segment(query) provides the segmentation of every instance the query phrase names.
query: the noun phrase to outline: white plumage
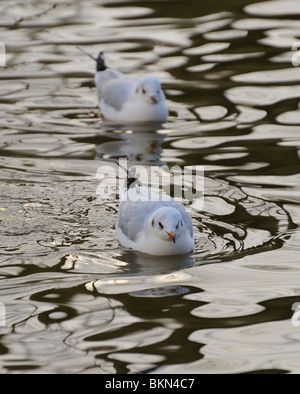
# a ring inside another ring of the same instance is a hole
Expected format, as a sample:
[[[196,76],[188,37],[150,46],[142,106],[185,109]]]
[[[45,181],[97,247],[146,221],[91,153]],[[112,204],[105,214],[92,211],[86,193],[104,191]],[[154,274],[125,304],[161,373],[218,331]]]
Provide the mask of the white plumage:
[[[97,62],[97,71],[95,75],[95,82],[98,98],[98,103],[104,118],[110,121],[131,123],[132,122],[166,122],[168,115],[168,109],[166,103],[165,96],[162,90],[160,81],[155,77],[150,75],[139,78],[130,78],[113,68],[109,68],[105,65],[103,52],[101,52],[96,60]]]
[[[128,186],[128,180],[121,195],[121,202],[119,208],[119,214],[116,229],[117,235],[120,242],[123,246],[152,255],[158,256],[184,254],[192,251],[194,246],[193,229],[191,217],[184,206],[169,196],[153,193],[146,187],[140,184],[134,183]]]

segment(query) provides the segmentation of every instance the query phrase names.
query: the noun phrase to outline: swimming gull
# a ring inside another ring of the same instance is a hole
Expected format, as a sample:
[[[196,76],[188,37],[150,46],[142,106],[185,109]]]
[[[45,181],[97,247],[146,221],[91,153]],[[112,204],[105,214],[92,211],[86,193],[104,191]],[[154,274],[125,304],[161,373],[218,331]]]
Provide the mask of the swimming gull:
[[[162,256],[184,254],[192,251],[194,246],[193,227],[191,218],[184,205],[169,196],[153,193],[150,189],[145,186],[135,177],[135,173],[131,170],[128,174],[121,196],[121,200],[119,208],[119,214],[116,226],[116,230],[117,236],[120,242],[124,247],[128,248],[152,255]]]

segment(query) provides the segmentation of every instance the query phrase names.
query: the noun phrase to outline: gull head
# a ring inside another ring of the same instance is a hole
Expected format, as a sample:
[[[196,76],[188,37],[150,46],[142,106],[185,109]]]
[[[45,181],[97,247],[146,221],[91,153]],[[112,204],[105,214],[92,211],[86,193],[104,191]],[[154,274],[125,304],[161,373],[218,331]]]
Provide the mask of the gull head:
[[[150,219],[149,224],[151,234],[153,234],[157,237],[162,240],[173,242],[175,244],[177,239],[185,232],[184,223],[182,217],[179,211],[173,208],[169,207],[162,207],[154,212],[154,213]]]
[[[145,76],[138,81],[135,92],[143,101],[149,104],[157,104],[162,101],[166,99],[163,92],[161,88],[161,84],[159,80],[155,77],[151,76]]]

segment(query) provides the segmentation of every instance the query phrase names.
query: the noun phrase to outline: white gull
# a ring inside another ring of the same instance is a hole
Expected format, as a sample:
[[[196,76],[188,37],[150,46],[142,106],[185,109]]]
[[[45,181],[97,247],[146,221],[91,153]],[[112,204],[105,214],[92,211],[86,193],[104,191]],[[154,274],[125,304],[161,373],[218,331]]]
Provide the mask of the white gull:
[[[104,118],[109,121],[124,122],[128,123],[135,122],[166,122],[168,115],[168,109],[166,103],[165,96],[161,88],[161,83],[156,77],[149,75],[138,78],[129,78],[117,70],[106,66],[103,52],[101,52],[96,60],[97,68],[95,76],[95,82],[98,98],[98,103]]]
[[[184,206],[169,196],[156,194],[146,187],[135,177],[135,173],[131,170],[128,174],[127,180],[121,195],[121,202],[119,208],[119,214],[116,226],[116,231],[119,241],[124,247],[128,248],[152,255],[161,256],[184,254],[191,252],[194,248],[193,227],[191,217]]]

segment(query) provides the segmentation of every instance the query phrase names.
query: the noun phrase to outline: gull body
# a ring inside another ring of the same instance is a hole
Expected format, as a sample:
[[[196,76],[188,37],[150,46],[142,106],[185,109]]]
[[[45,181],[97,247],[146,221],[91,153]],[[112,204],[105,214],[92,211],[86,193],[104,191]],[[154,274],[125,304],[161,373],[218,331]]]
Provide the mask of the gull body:
[[[129,188],[125,187],[121,196],[121,202],[119,208],[119,215],[116,227],[117,236],[120,242],[124,247],[128,248],[152,255],[161,256],[184,254],[191,252],[194,246],[193,229],[191,217],[184,206],[169,196],[162,196],[152,192],[146,187],[139,184]]]
[[[98,98],[98,104],[104,118],[109,121],[122,122],[130,123],[131,122],[158,122],[162,123],[166,121],[168,116],[168,109],[166,103],[165,96],[162,90],[160,81],[155,77],[150,75],[139,78],[130,78],[113,68],[108,68],[105,63],[102,51],[96,60],[97,62],[97,70],[95,76],[95,82]]]

